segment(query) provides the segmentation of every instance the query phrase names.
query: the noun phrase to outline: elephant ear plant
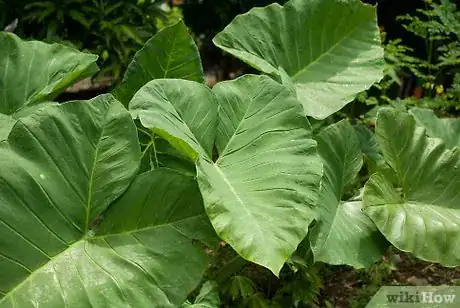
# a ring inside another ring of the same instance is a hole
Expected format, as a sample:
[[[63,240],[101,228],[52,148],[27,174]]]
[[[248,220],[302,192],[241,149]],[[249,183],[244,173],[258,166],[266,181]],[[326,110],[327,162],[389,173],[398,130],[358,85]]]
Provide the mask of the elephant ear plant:
[[[389,244],[423,259],[450,265],[460,265],[458,212],[460,180],[458,150],[435,138],[446,135],[434,127],[452,127],[414,109],[413,115],[386,109],[379,112],[375,136],[366,131],[367,146],[345,119],[314,135],[307,116],[323,119],[341,108],[382,76],[383,62],[374,7],[352,0],[292,0],[284,6],[274,5],[255,9],[238,17],[214,39],[215,44],[261,70],[265,75],[249,75],[220,83],[211,89],[203,84],[203,72],[197,48],[182,21],[159,32],[136,54],[121,83],[112,92],[87,101],[51,102],[69,84],[94,72],[95,57],[58,45],[21,41],[15,34],[1,33],[0,70],[0,259],[0,307],[219,307],[218,284],[201,280],[209,265],[209,253],[221,240],[227,243],[245,260],[264,266],[276,276],[301,243],[310,247],[315,261],[366,267],[377,261]],[[373,173],[361,194],[352,198],[347,190],[363,166],[363,148],[375,154],[387,172]],[[202,288],[197,298],[186,300],[192,291]],[[433,129],[418,127],[424,123]]]

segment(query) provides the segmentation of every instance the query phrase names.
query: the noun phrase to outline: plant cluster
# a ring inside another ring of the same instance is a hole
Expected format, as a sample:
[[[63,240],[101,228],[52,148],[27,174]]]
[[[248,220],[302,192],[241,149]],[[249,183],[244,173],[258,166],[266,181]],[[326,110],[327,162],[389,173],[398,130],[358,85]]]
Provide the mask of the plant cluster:
[[[417,9],[415,14],[400,16],[396,19],[403,23],[403,28],[424,44],[424,50],[415,51],[413,47],[408,46],[400,39],[386,39],[386,34],[382,32],[384,43],[386,64],[385,77],[381,82],[373,86],[372,90],[361,93],[357,100],[369,105],[392,104],[395,99],[402,99],[404,104],[441,110],[448,112],[458,110],[460,97],[459,93],[460,73],[458,69],[460,62],[460,12],[454,3],[449,0],[424,0],[425,9]],[[404,79],[412,81],[413,76],[416,81],[404,84]],[[415,88],[414,93],[410,92]]]
[[[212,40],[215,45],[261,71],[263,75],[246,75],[234,80],[221,82],[211,89],[205,85],[198,49],[182,21],[161,30],[135,54],[122,80],[112,92],[87,101],[52,102],[69,85],[96,72],[97,57],[63,45],[21,40],[12,33],[0,33],[0,164],[0,307],[220,307],[219,289],[235,303],[248,307],[300,307],[312,301],[321,283],[312,264],[324,263],[366,268],[376,263],[390,245],[423,259],[449,266],[460,265],[460,183],[459,120],[437,118],[431,110],[415,108],[408,112],[384,107],[378,112],[375,133],[363,126],[354,127],[346,118],[315,133],[309,120],[324,120],[351,102],[356,95],[382,79],[384,64],[375,7],[353,0],[291,0],[284,5],[274,4],[240,15]],[[263,298],[240,270],[247,264],[261,268],[289,281],[288,293],[282,283],[270,298]],[[221,245],[231,247],[236,257],[217,269],[209,261]],[[356,178],[364,170],[368,172],[364,186]],[[308,281],[312,292],[299,292]]]
[[[23,3],[7,4],[0,1],[0,7],[5,6],[5,17],[0,19],[0,26],[3,18],[7,24],[6,16],[20,19],[20,27],[18,31],[26,37],[31,37],[49,42],[60,42],[81,50],[83,49],[99,55],[99,64],[102,68],[100,74],[107,75],[118,79],[124,71],[137,50],[141,48],[150,37],[163,27],[176,23],[182,17],[177,8],[171,8],[165,5],[165,1],[138,1],[126,0],[120,1],[98,0],[74,0],[44,1],[22,0]]]

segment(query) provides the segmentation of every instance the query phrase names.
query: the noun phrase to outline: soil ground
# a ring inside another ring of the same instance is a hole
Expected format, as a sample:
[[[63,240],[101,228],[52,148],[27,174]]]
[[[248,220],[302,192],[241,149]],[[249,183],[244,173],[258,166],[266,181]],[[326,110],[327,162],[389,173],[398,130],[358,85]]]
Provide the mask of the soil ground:
[[[419,286],[432,285],[460,285],[460,267],[451,268],[447,268],[440,265],[422,261],[402,252],[396,252],[395,249],[390,249],[386,255],[379,263],[370,270],[356,270],[350,267],[342,266],[326,267],[323,272],[323,282],[324,286],[321,291],[319,297],[319,307],[327,307],[327,301],[334,307],[339,308],[352,308],[365,307],[369,300],[378,290],[381,286],[400,285],[410,286],[413,285]]]

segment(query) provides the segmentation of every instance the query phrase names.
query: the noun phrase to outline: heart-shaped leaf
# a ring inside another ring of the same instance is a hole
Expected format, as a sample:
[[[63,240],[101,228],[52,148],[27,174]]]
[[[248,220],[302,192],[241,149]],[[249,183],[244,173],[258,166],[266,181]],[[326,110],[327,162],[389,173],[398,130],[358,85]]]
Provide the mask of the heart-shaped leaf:
[[[204,82],[204,76],[199,53],[195,43],[189,34],[187,29],[182,20],[175,24],[165,28],[159,32],[145,44],[143,48],[138,51],[129,65],[122,81],[115,89],[113,93],[116,98],[126,106],[127,106],[134,95],[140,88],[153,79],[169,78],[184,79],[200,82]]]
[[[58,94],[77,81],[95,73],[98,69],[95,63],[98,56],[80,52],[74,49],[58,44],[48,44],[37,41],[23,41],[13,33],[0,32],[0,72],[0,113],[11,115],[24,106],[52,99]]]
[[[283,83],[294,84],[299,99],[303,104],[307,115],[320,119],[324,119],[340,109],[353,100],[356,94],[368,88],[383,77],[383,50],[380,46],[380,35],[377,26],[376,8],[356,0],[291,0],[283,6],[273,4],[263,8],[254,8],[247,13],[237,17],[221,32],[213,40],[215,45],[265,73],[279,75]],[[293,81],[288,81],[286,77],[290,77]]]
[[[175,79],[157,79],[148,83],[137,92],[129,104],[129,109],[134,119],[139,117],[141,124],[155,134],[166,140],[178,150],[181,154],[194,162],[199,154],[211,160],[217,124],[217,114],[218,104],[215,96],[211,90],[202,84],[190,81]]]
[[[426,130],[426,134],[430,137],[439,138],[443,140],[449,148],[460,147],[460,120],[453,118],[447,118],[441,119],[436,116],[432,110],[428,109],[416,108],[412,108],[409,112],[413,115],[418,125],[423,126]]]
[[[308,120],[304,117],[301,105],[286,88],[266,76],[246,76],[233,81],[219,84],[211,91],[203,86],[189,81],[167,80],[155,80],[149,83],[138,92],[130,103],[130,109],[134,117],[139,117],[143,125],[170,142],[177,150],[197,162],[197,175],[206,210],[218,235],[227,242],[243,257],[268,268],[277,274],[284,263],[307,233],[308,226],[315,216],[312,208],[316,200],[321,172],[321,162],[316,152],[316,142],[310,138],[311,130]],[[214,139],[219,153],[219,159],[214,163],[211,159],[211,152]],[[220,108],[217,124],[217,100]]]
[[[394,172],[397,178],[396,188],[391,181],[380,173],[374,174],[366,184],[364,192],[364,203],[366,212],[389,241],[400,250],[407,251],[422,259],[440,263],[446,266],[460,265],[460,152],[456,150],[448,150],[442,140],[427,137],[423,128],[417,127],[414,118],[409,114],[386,108],[379,111],[376,126],[376,138],[383,156]]]
[[[318,186],[322,169],[321,162],[316,152],[316,142],[310,138],[311,128],[308,120],[304,117],[301,105],[286,88],[265,76],[248,76],[218,84],[212,89],[216,94],[220,105],[216,141],[219,157],[215,163],[200,157],[197,164],[198,180],[205,204],[205,208],[218,235],[227,242],[243,257],[248,260],[269,268],[273,273],[278,274],[285,261],[293,252],[306,235],[308,226],[315,217],[313,207],[317,197]]]
[[[141,175],[131,184],[139,165],[140,152],[135,125],[126,109],[108,94],[87,102],[73,102],[45,108],[19,120],[6,141],[0,143],[0,274],[0,307],[112,307],[119,306],[146,307],[154,305],[165,307],[177,307],[198,284],[207,264],[207,258],[202,248],[193,244],[194,239],[215,245],[215,234],[204,212],[201,196],[195,179],[171,171],[157,170]],[[108,212],[100,216],[110,206]]]
[[[38,103],[45,102],[52,99],[72,84],[97,72],[98,68],[95,63],[97,56],[81,52],[59,44],[48,44],[37,41],[23,41],[14,34],[6,32],[0,32],[0,78],[0,141],[5,140],[10,132],[16,120],[41,107]]]

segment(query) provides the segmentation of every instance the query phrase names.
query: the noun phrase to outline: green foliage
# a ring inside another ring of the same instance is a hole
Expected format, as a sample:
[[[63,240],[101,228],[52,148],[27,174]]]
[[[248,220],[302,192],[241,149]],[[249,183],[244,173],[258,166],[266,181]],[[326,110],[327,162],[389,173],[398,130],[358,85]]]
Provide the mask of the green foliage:
[[[324,129],[317,137],[319,153],[323,160],[324,168],[320,197],[318,201],[318,211],[321,218],[312,230],[310,234],[311,247],[315,260],[333,264],[348,264],[357,268],[368,267],[381,257],[386,247],[385,240],[372,222],[362,211],[362,201],[360,197],[343,200],[347,186],[356,179],[358,173],[361,169],[363,158],[359,140],[354,129],[345,119]]]
[[[318,295],[323,285],[323,281],[320,275],[321,266],[311,264],[307,264],[304,260],[293,257],[288,263],[289,267],[285,269],[282,279],[282,283],[274,295],[271,304],[275,307],[308,307],[311,305],[318,304]]]
[[[189,35],[186,27],[181,20],[163,30],[147,41],[143,48],[136,53],[128,67],[123,79],[113,91],[115,97],[126,106],[127,106],[134,95],[140,88],[152,79],[173,78],[190,80],[200,82],[204,82],[204,76],[198,50],[194,42]],[[174,55],[173,59],[170,55]]]
[[[398,78],[408,75],[416,78],[416,87],[420,87],[423,92],[421,101],[418,96],[414,99],[406,97],[402,102],[407,105],[444,110],[458,110],[460,98],[459,86],[460,80],[458,69],[460,62],[460,12],[454,3],[449,0],[424,0],[425,9],[417,9],[416,14],[400,16],[396,19],[403,24],[404,29],[422,41],[425,50],[417,50],[404,44],[401,39],[385,40],[384,44],[387,67],[383,81],[375,85],[372,90],[361,93],[358,97],[358,101],[371,105],[393,104],[394,99],[402,97],[401,92],[404,86]],[[387,36],[383,32],[384,39]]]
[[[239,299],[245,299],[255,294],[254,287],[252,280],[247,277],[241,276],[233,276],[227,281],[224,287],[223,292],[227,294],[233,302]]]
[[[100,56],[101,74],[109,74],[116,78],[120,77],[136,51],[160,28],[174,23],[181,17],[177,10],[165,10],[161,5],[163,1],[131,1],[85,0],[61,0],[59,1],[29,1],[25,8],[25,15],[22,22],[28,23],[27,30],[28,35],[48,41],[63,41],[80,49],[86,49]]]
[[[193,304],[188,301],[184,303],[181,307],[184,308],[188,307],[191,308],[220,308],[220,302],[218,290],[218,287],[216,283],[211,281],[207,281],[202,287]]]
[[[415,120],[411,115],[399,112],[392,109],[382,109],[377,117],[376,132],[376,139],[384,158],[396,175],[396,184],[381,173],[374,173],[365,186],[363,200],[366,212],[386,238],[397,248],[411,253],[424,260],[438,262],[444,265],[453,266],[458,264],[460,256],[456,243],[460,238],[460,230],[458,226],[459,212],[458,206],[459,200],[458,188],[460,184],[460,152],[448,149],[440,139],[426,137],[424,129],[416,126]]]
[[[366,307],[370,300],[377,292],[382,286],[387,285],[391,283],[388,279],[392,272],[397,269],[394,264],[391,258],[385,258],[380,262],[374,265],[370,268],[362,271],[357,274],[363,282],[363,287],[359,289],[353,299],[349,303],[349,308],[362,308]]]
[[[457,10],[456,5],[448,0],[441,0],[437,1],[429,0],[424,0],[426,8],[417,10],[419,15],[410,15],[400,16],[398,19],[404,22],[404,28],[424,40],[426,48],[426,59],[412,58],[408,63],[413,64],[407,66],[415,76],[419,77],[427,83],[426,87],[429,89],[433,88],[432,83],[438,83],[439,71],[452,69],[453,66],[460,64],[460,45],[458,41],[460,38],[460,12]]]
[[[275,5],[255,9],[235,19],[215,40],[216,44],[263,70],[267,75],[248,75],[210,87],[204,86],[200,59],[195,45],[182,22],[172,24],[148,41],[133,59],[122,81],[114,91],[85,102],[49,103],[65,87],[94,72],[96,57],[61,45],[21,40],[13,34],[0,34],[5,49],[0,50],[0,133],[5,140],[0,141],[0,273],[0,307],[50,306],[215,307],[227,304],[231,307],[303,307],[315,304],[323,282],[319,274],[320,262],[351,265],[357,268],[372,266],[390,244],[417,257],[450,266],[460,265],[460,193],[460,153],[449,132],[457,129],[457,122],[441,120],[421,110],[382,108],[377,112],[375,133],[363,126],[355,128],[346,119],[315,132],[306,114],[320,118],[331,115],[384,74],[375,17],[375,8],[356,1],[292,0],[283,6]],[[232,252],[230,259],[209,264],[210,258],[226,248]],[[308,56],[301,52],[310,43],[317,43]],[[245,28],[256,25],[256,31],[249,36]],[[312,36],[297,38],[304,30]],[[300,16],[308,21],[299,24]]]
[[[391,104],[393,101],[393,94],[395,87],[402,86],[402,84],[399,76],[407,66],[413,66],[414,58],[406,54],[413,49],[401,44],[401,40],[398,39],[387,41],[385,32],[381,31],[382,43],[384,50],[385,65],[383,70],[384,76],[382,80],[372,86],[370,90],[364,91],[358,94],[355,101],[364,103],[369,106],[385,104]]]
[[[341,2],[333,0],[315,1],[291,0],[283,6],[274,4],[261,9],[254,9],[243,15],[238,16],[235,20],[213,39],[214,43],[219,47],[244,61],[255,68],[280,80],[291,87],[303,105],[307,115],[317,119],[323,119],[336,112],[355,98],[356,94],[368,88],[383,77],[382,73],[383,65],[379,33],[376,24],[375,8],[356,1]],[[324,32],[332,34],[326,39]],[[320,23],[324,26],[320,28],[314,26]],[[248,27],[253,30],[247,32]]]
[[[189,291],[199,280],[206,266],[206,255],[190,241],[200,229],[190,224],[200,224],[203,209],[199,202],[190,202],[194,196],[200,198],[196,183],[189,178],[167,170],[158,170],[136,177],[140,153],[135,126],[129,114],[122,105],[108,94],[87,102],[73,102],[41,109],[32,115],[24,118],[14,126],[6,142],[1,143],[1,177],[2,257],[1,269],[7,279],[0,280],[2,293],[1,306],[6,307],[13,304],[23,307],[34,305],[56,306],[75,305],[91,306],[116,305],[121,302],[136,303],[142,307],[150,301],[165,305],[180,304]],[[168,275],[164,275],[165,266],[173,264],[177,258],[181,259],[187,252],[190,271],[178,273],[177,268],[171,267]],[[170,186],[175,184],[185,198],[181,201],[167,196]],[[183,212],[175,214],[174,209],[182,202],[196,205]],[[105,210],[104,218],[101,226],[93,226],[93,222]],[[19,195],[17,191],[24,191],[21,185],[29,186],[29,192]],[[129,207],[131,215],[127,220],[124,214]],[[146,293],[129,291],[143,288]],[[155,193],[148,193],[151,187],[157,188]],[[101,297],[101,286],[107,296]],[[175,284],[176,279],[180,279],[181,284]],[[159,185],[166,185],[162,190]]]
[[[2,69],[2,77],[0,81],[0,133],[0,141],[5,139],[15,122],[20,118],[35,108],[40,108],[39,103],[46,102],[53,99],[68,86],[77,81],[96,72],[98,68],[96,64],[97,56],[85,53],[60,45],[49,45],[37,41],[23,42],[16,35],[0,31],[0,43],[3,47],[0,51],[0,65]],[[18,54],[22,56],[14,56]]]
[[[438,138],[443,140],[448,148],[460,147],[460,120],[451,118],[440,119],[436,116],[432,110],[418,108],[414,108],[409,111],[414,117],[418,125],[424,127],[426,130],[426,134],[430,137]]]

